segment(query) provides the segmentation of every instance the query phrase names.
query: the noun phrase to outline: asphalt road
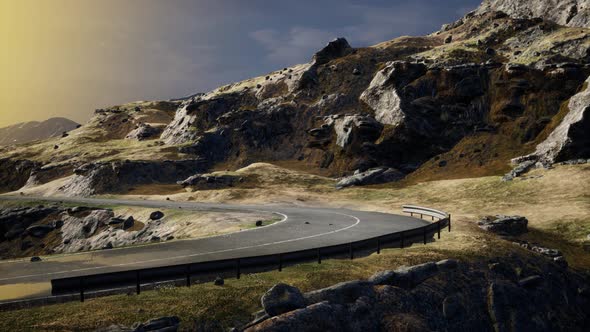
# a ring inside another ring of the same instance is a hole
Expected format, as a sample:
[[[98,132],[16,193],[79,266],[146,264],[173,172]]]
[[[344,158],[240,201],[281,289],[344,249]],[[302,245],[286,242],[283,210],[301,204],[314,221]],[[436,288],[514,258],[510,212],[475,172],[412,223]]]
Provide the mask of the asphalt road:
[[[160,266],[223,259],[228,259],[309,249],[322,246],[341,244],[420,227],[429,222],[412,217],[380,213],[328,208],[315,208],[273,205],[235,205],[168,201],[117,200],[86,198],[60,198],[52,199],[42,198],[42,200],[61,201],[78,204],[107,205],[127,205],[149,207],[156,209],[171,208],[200,211],[263,211],[273,213],[281,217],[281,221],[268,226],[224,235],[200,239],[172,241],[149,245],[65,255],[48,256],[43,261],[33,263],[26,260],[0,261],[0,285],[48,283],[51,279]],[[2,197],[2,199],[31,200],[31,197]],[[34,295],[39,296],[50,294],[48,289],[46,293],[42,292]]]

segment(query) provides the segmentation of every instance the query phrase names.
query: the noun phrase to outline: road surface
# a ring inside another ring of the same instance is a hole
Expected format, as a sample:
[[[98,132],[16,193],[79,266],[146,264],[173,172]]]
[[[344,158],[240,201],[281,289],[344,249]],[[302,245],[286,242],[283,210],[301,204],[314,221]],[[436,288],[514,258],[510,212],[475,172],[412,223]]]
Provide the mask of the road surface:
[[[147,207],[157,209],[181,208],[185,210],[206,211],[256,211],[270,212],[280,216],[281,220],[269,226],[208,238],[165,242],[156,244],[67,255],[60,255],[44,257],[43,261],[34,263],[24,260],[0,261],[0,290],[7,289],[12,285],[20,289],[29,285],[37,291],[23,293],[6,291],[0,301],[29,297],[46,296],[50,294],[49,283],[51,279],[160,266],[224,259],[229,259],[302,250],[323,246],[341,244],[420,227],[429,223],[420,219],[405,216],[345,209],[300,207],[275,205],[241,205],[164,201],[119,200],[88,198],[39,198],[39,200],[60,201],[82,205],[122,205]],[[2,197],[2,199],[25,200],[38,200],[28,197]]]

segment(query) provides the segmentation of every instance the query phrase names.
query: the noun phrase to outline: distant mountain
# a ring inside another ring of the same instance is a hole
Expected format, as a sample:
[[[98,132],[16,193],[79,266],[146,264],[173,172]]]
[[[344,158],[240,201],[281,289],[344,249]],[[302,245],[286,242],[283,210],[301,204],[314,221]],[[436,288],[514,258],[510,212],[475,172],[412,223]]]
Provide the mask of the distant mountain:
[[[18,144],[60,136],[65,132],[71,131],[79,126],[79,124],[66,118],[52,118],[42,122],[34,121],[21,123],[6,127],[0,129],[0,145],[7,145]]]

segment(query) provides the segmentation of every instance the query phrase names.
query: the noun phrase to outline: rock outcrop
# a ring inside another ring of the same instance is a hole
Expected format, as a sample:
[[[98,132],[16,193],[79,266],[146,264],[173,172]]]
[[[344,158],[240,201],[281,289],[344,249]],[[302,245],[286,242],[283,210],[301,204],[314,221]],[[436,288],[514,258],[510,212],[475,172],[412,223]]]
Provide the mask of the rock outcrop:
[[[404,174],[392,168],[381,167],[379,168],[370,169],[364,172],[359,172],[353,175],[346,177],[342,178],[336,185],[336,189],[341,189],[352,186],[360,186],[392,182],[400,180],[404,177]]]
[[[528,221],[525,217],[519,216],[511,216],[498,215],[494,216],[487,216],[478,222],[478,226],[483,229],[490,232],[502,235],[506,235],[515,236],[528,232]]]
[[[263,316],[239,330],[251,332],[258,331],[426,331],[581,331],[585,329],[590,310],[586,305],[590,302],[587,292],[582,292],[588,282],[580,275],[564,270],[558,265],[539,257],[522,260],[514,257],[500,257],[488,263],[462,263],[452,260],[434,262],[377,273],[368,281],[352,281],[304,294],[306,306],[302,308],[293,307],[291,311],[274,316]]]
[[[590,78],[588,78],[585,83],[583,90],[572,97],[568,103],[568,110],[569,110],[561,122],[549,136],[541,143],[536,148],[535,152],[529,155],[513,159],[513,163],[517,164],[521,167],[537,162],[546,167],[558,162],[570,160],[590,158],[590,116]]]
[[[475,12],[482,13],[493,11],[499,11],[504,12],[516,18],[532,18],[541,17],[545,19],[553,21],[561,25],[565,25],[575,27],[590,27],[590,1],[586,0],[485,0]]]
[[[149,162],[147,161],[130,161],[106,163],[90,163],[82,166],[74,170],[75,176],[70,179],[60,190],[69,195],[76,196],[88,196],[98,194],[123,190],[131,186],[136,185],[158,183],[174,183],[189,176],[197,171],[201,171],[207,168],[207,161],[200,159],[196,160],[160,161]]]

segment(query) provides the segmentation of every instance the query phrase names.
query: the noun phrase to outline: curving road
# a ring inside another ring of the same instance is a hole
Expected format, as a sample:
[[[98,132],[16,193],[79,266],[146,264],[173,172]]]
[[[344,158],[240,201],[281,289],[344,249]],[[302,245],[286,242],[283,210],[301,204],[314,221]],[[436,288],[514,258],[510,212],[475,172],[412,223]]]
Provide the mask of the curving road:
[[[32,263],[24,260],[0,261],[0,285],[48,283],[51,279],[168,265],[271,254],[308,249],[322,246],[341,244],[420,227],[429,223],[420,219],[404,216],[373,212],[355,211],[346,209],[316,208],[286,206],[238,205],[185,202],[160,201],[118,200],[86,198],[37,198],[46,201],[61,201],[78,204],[107,205],[126,205],[156,208],[181,208],[186,210],[229,211],[261,211],[274,213],[282,217],[281,221],[268,226],[224,235],[200,239],[174,241],[148,245],[52,257],[48,257],[41,262]],[[1,199],[30,200],[33,198],[9,197]],[[46,293],[42,292],[33,295],[40,296],[49,294],[49,288]]]

